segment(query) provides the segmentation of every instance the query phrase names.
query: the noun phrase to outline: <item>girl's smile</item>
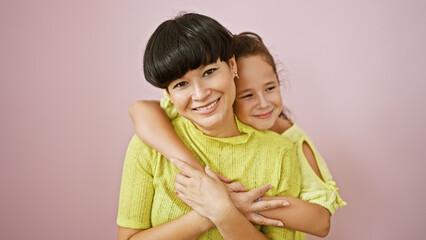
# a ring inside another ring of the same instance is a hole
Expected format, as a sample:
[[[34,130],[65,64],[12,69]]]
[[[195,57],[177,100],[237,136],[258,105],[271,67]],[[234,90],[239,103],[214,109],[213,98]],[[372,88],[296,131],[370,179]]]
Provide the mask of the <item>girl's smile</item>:
[[[259,55],[238,58],[239,79],[236,79],[237,96],[234,106],[235,113],[241,121],[260,130],[264,130],[272,128],[281,114],[282,108],[282,101],[277,77],[272,67]]]

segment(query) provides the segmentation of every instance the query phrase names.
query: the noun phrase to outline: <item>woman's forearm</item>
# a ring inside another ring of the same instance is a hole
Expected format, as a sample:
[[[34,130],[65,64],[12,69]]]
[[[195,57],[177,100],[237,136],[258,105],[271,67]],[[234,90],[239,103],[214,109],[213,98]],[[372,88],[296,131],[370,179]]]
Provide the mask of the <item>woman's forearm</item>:
[[[138,230],[119,227],[118,240],[148,240],[167,239],[186,240],[190,240],[198,238],[201,234],[210,229],[216,226],[209,220],[201,216],[197,213],[194,210],[184,215],[171,221],[157,226],[152,228],[146,229],[142,229]]]
[[[291,197],[272,197],[266,196],[261,198],[264,200],[280,199],[285,200],[289,202],[289,206],[283,208],[279,208],[260,212],[260,214],[268,218],[280,220],[284,223],[285,228],[291,229],[303,232],[321,237],[325,237],[329,233],[330,225],[330,215],[329,211],[325,208],[317,204],[311,203],[297,198]]]

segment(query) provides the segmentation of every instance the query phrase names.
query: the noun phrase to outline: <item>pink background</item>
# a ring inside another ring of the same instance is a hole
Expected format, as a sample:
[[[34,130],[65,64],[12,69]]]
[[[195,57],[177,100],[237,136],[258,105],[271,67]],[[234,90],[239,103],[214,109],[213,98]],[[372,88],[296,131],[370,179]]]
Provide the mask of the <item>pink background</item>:
[[[126,108],[137,99],[158,99],[162,92],[145,83],[141,70],[141,57],[148,37],[159,24],[182,10],[199,12],[214,17],[235,33],[249,30],[259,33],[273,52],[285,65],[285,101],[292,111],[297,123],[306,130],[326,160],[348,206],[337,211],[332,220],[332,229],[327,239],[425,239],[426,195],[424,191],[426,160],[425,148],[426,134],[425,92],[426,88],[426,1],[347,1],[227,1],[41,1],[0,1],[0,104],[1,108],[0,163],[0,239],[115,239],[117,230],[116,217],[122,166],[127,144],[133,132]]]

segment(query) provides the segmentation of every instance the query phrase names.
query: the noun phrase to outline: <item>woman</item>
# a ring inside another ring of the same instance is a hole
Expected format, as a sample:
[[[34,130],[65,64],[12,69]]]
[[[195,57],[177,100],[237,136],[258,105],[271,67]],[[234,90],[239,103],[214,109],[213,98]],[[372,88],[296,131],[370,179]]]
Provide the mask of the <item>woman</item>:
[[[258,131],[242,123],[234,117],[233,106],[236,92],[233,79],[238,71],[232,49],[232,35],[222,26],[211,18],[196,14],[185,14],[173,20],[166,21],[158,27],[151,37],[147,45],[144,57],[144,70],[146,79],[155,86],[165,88],[176,109],[180,115],[171,122],[174,130],[203,166],[208,165],[205,170],[206,175],[179,160],[174,161],[182,173],[175,176],[178,184],[174,186],[173,178],[179,171],[158,152],[135,137],[130,142],[124,166],[117,223],[119,227],[119,239],[206,239],[266,239],[270,238],[293,239],[294,230],[269,226],[255,227],[249,222],[238,204],[238,193],[230,193],[210,168],[240,182],[249,189],[265,186],[258,191],[258,196],[268,189],[268,195],[298,197],[300,190],[300,176],[298,163],[294,156],[294,149],[292,144],[273,132]],[[180,192],[179,197],[185,201],[189,206],[182,202],[173,191],[174,187]],[[242,190],[234,185],[230,189]]]

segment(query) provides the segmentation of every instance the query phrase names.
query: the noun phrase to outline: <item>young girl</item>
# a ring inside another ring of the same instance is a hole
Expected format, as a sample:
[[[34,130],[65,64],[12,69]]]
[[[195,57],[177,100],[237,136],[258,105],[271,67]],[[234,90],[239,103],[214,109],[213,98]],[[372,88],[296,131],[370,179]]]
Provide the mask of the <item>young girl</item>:
[[[286,228],[297,230],[323,237],[327,235],[329,230],[329,218],[339,206],[347,205],[339,196],[338,190],[324,161],[315,149],[306,134],[283,113],[282,100],[279,88],[278,76],[274,60],[258,35],[247,32],[234,36],[234,52],[237,62],[238,72],[236,79],[236,98],[234,104],[234,110],[239,120],[259,130],[271,130],[294,143],[298,152],[298,157],[302,179],[302,185],[299,199],[285,198],[291,205],[278,211],[266,211],[259,213],[268,218],[273,218],[281,220]],[[157,101],[139,101],[133,104],[129,110],[137,134],[143,141],[157,150],[169,159],[177,158],[204,172],[203,168],[177,136],[171,126],[169,121],[178,115],[172,103],[165,94],[160,107]],[[305,239],[305,233],[296,232],[296,239]],[[263,225],[268,225],[268,219],[263,219]],[[269,197],[263,197],[262,201],[272,199]]]

